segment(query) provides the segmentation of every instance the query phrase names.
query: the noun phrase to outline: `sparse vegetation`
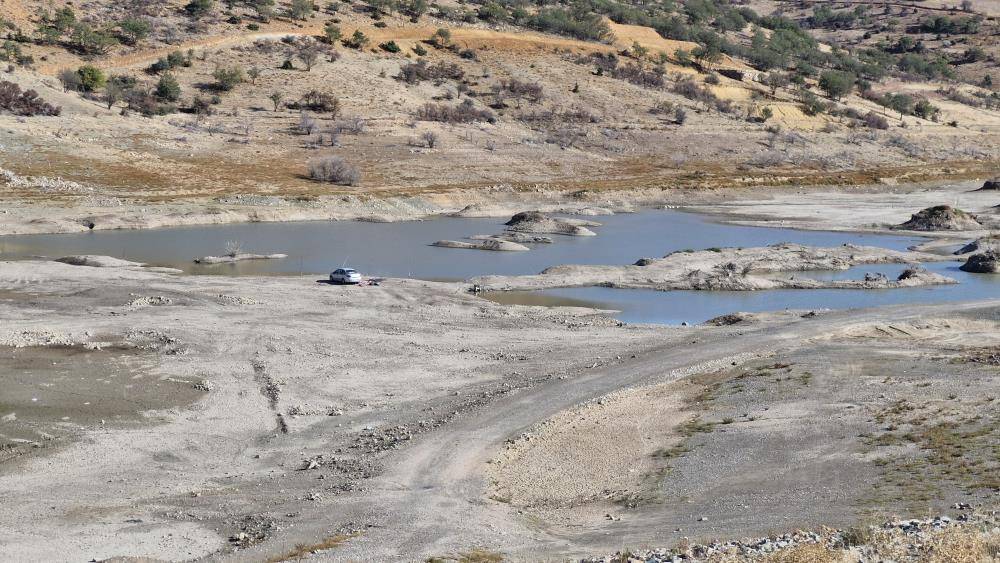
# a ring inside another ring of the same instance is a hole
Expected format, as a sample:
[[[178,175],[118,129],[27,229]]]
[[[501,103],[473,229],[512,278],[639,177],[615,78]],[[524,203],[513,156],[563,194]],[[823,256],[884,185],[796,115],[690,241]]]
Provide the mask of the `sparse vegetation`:
[[[0,80],[0,109],[18,116],[57,116],[61,113],[61,109],[46,102],[33,90],[22,91],[18,84],[5,80]]]
[[[309,161],[309,177],[314,180],[322,182],[348,186],[354,186],[360,183],[361,176],[359,170],[341,157],[337,156],[328,156]]]

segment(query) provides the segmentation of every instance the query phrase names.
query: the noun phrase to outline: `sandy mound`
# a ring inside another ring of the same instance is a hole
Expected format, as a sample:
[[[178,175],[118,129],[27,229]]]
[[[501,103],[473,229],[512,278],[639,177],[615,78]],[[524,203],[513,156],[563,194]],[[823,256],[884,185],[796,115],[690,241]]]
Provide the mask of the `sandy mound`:
[[[68,256],[56,259],[56,262],[77,266],[100,267],[130,267],[143,266],[144,264],[102,255],[76,255],[72,256]]]
[[[973,255],[969,257],[965,264],[960,267],[962,271],[977,273],[1000,273],[1000,252],[991,250],[983,253]]]
[[[526,251],[531,250],[527,247],[517,243],[492,238],[472,243],[448,240],[441,240],[431,244],[433,246],[447,248],[484,250],[495,251]]]
[[[548,244],[553,242],[551,237],[535,235],[517,232],[509,232],[496,235],[474,235],[468,238],[475,240],[496,240],[507,241],[522,244]]]
[[[941,205],[924,209],[912,215],[911,219],[895,227],[899,229],[919,231],[966,230],[981,229],[982,225],[971,215],[959,209],[946,205]]]
[[[586,227],[590,226],[599,226],[599,223],[577,219],[570,219],[554,217],[550,217],[538,211],[528,211],[515,214],[506,224],[509,231],[527,233],[544,233],[577,236],[596,236],[594,232]]]
[[[282,259],[287,257],[287,254],[272,254],[268,255],[252,254],[238,254],[231,256],[208,256],[193,260],[195,263],[204,264],[211,264],[230,263],[249,260],[259,260]]]

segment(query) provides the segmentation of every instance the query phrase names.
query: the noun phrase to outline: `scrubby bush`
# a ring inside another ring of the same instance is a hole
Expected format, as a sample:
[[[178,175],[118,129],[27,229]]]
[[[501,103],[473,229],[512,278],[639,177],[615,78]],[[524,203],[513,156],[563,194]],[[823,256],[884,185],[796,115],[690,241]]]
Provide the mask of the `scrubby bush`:
[[[221,67],[216,69],[213,73],[213,77],[216,81],[214,88],[220,91],[231,91],[235,86],[244,82],[246,78],[243,68],[238,66],[231,67]]]
[[[309,161],[309,177],[317,181],[342,185],[354,186],[360,183],[361,176],[359,170],[341,157],[337,156],[328,156]]]
[[[414,63],[410,63],[404,64],[400,69],[400,73],[395,77],[409,84],[415,84],[425,80],[441,81],[449,79],[456,80],[460,80],[464,77],[464,73],[461,68],[456,64],[443,61],[429,65],[423,59]]]
[[[364,33],[359,30],[356,30],[351,37],[343,40],[342,44],[347,47],[360,50],[364,49],[370,42],[370,40]]]
[[[106,76],[100,69],[91,65],[85,65],[78,68],[77,73],[80,79],[79,84],[80,89],[87,92],[93,92],[103,88],[106,83]]]
[[[192,0],[184,6],[184,10],[191,18],[199,19],[209,14],[212,10],[214,6],[214,0]]]
[[[128,45],[135,45],[146,38],[149,34],[150,30],[150,24],[145,20],[131,17],[123,20],[118,23],[119,36],[122,42]]]
[[[543,86],[537,82],[531,82],[514,79],[501,80],[496,90],[504,95],[517,99],[526,99],[532,102],[536,103],[543,98]]]
[[[857,77],[849,73],[830,70],[832,71],[824,71],[820,76],[819,83],[819,87],[824,90],[831,99],[838,100],[848,94],[853,90]]]
[[[314,8],[312,0],[291,0],[288,10],[288,13],[291,18],[299,20],[304,20],[311,16]]]
[[[340,114],[342,107],[340,100],[332,94],[316,90],[310,90],[304,94],[298,101],[288,104],[289,108],[293,109],[306,110],[327,113],[331,119],[336,119]]]
[[[399,46],[393,41],[387,41],[389,42],[384,42],[379,45],[379,48],[385,51],[392,53],[399,53],[401,50]]]
[[[552,7],[541,9],[527,20],[527,25],[537,30],[569,36],[584,40],[604,41],[613,38],[609,25],[602,16],[582,9]]]
[[[181,95],[181,88],[176,78],[170,74],[164,74],[158,81],[153,94],[161,101],[170,102],[175,102],[179,100]]]
[[[476,108],[471,100],[466,100],[454,106],[440,103],[426,103],[417,113],[417,118],[424,121],[437,121],[451,123],[466,123],[480,121],[492,123],[496,121],[495,115],[487,109]]]
[[[41,99],[35,90],[31,89],[24,91],[15,83],[0,79],[0,110],[7,111],[19,116],[58,116],[61,112],[61,108],[50,104]]]
[[[63,69],[58,74],[58,78],[64,89],[64,91],[77,91],[80,89],[81,83],[80,75],[76,71],[69,69]]]
[[[886,118],[870,110],[863,118],[862,122],[863,122],[865,126],[871,129],[875,129],[884,130],[889,128],[889,124]]]

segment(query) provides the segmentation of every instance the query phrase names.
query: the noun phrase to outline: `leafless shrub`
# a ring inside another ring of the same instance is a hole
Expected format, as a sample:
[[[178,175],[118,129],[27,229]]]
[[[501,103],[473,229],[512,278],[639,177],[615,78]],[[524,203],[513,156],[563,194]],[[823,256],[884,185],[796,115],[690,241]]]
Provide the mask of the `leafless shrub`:
[[[341,109],[341,102],[337,97],[327,92],[322,92],[318,90],[310,90],[304,94],[299,100],[285,105],[291,109],[306,110],[330,114],[330,118],[336,119],[340,113]]]
[[[557,145],[562,149],[566,149],[574,146],[580,137],[584,136],[584,133],[573,127],[567,126],[553,129],[547,132],[546,142]]]
[[[445,104],[426,103],[417,113],[417,119],[424,121],[437,121],[449,123],[467,123],[479,121],[484,121],[495,124],[496,118],[490,110],[476,108],[471,100],[467,99],[461,103],[453,106]]]
[[[649,113],[656,115],[669,115],[673,114],[677,106],[675,103],[667,100],[659,100],[649,109]]]
[[[306,113],[302,113],[298,124],[298,128],[303,134],[310,135],[314,132],[318,125],[315,119],[311,117]]]
[[[528,123],[564,123],[568,122],[583,123],[596,123],[600,122],[600,118],[586,109],[578,106],[567,110],[557,109],[551,109],[521,113],[518,117],[519,120]]]
[[[769,150],[751,157],[747,162],[749,164],[756,167],[769,167],[778,166],[784,164],[786,159],[784,153],[781,151]]]
[[[461,80],[464,75],[464,71],[456,64],[443,61],[429,65],[423,60],[412,63],[404,64],[401,68],[399,73],[395,78],[409,84],[416,84],[425,80],[431,80],[437,82],[449,79],[456,80]]]
[[[535,104],[543,98],[543,87],[540,83],[523,81],[516,79],[502,80],[495,87],[495,92],[517,99],[527,99]]]
[[[726,113],[732,113],[737,110],[731,101],[718,98],[711,90],[706,87],[695,82],[694,80],[688,78],[677,81],[672,87],[672,91],[688,99],[702,103],[709,107],[713,107],[719,111]]]
[[[924,151],[920,146],[903,136],[898,134],[894,134],[889,136],[886,141],[887,146],[898,148],[906,155],[913,158],[919,157]]]
[[[349,118],[343,120],[337,121],[333,126],[332,130],[338,134],[352,134],[356,135],[365,132],[365,121],[360,118]]]
[[[438,143],[438,135],[431,131],[425,131],[420,137],[422,141],[426,144],[427,148],[434,148]]]
[[[2,80],[0,84],[0,110],[8,111],[18,116],[58,116],[61,112],[61,108],[48,103],[41,99],[35,90],[30,89],[22,92],[21,88],[13,82]]]
[[[863,118],[862,123],[870,129],[876,129],[883,130],[888,129],[889,125],[888,121],[885,117],[878,114],[873,111],[869,111]]]
[[[489,151],[495,151],[497,147],[496,142],[495,140],[491,139],[487,139],[484,144],[484,148]]]
[[[229,240],[225,242],[224,248],[226,256],[235,257],[243,252],[243,245],[241,241],[235,240]]]
[[[360,182],[360,173],[357,168],[346,162],[342,157],[336,156],[328,156],[309,161],[309,176],[314,180],[333,184],[354,186]]]

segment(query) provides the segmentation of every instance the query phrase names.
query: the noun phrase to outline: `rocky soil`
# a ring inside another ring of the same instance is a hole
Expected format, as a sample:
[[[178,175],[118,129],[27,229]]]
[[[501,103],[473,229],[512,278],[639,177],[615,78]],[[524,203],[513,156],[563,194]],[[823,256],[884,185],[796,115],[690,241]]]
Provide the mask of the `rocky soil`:
[[[860,264],[901,264],[952,259],[940,255],[915,252],[898,252],[880,248],[849,245],[832,248],[815,248],[792,244],[780,244],[762,248],[723,248],[698,251],[678,251],[659,259],[641,259],[631,266],[594,266],[570,265],[550,267],[539,274],[530,276],[486,276],[470,280],[483,291],[498,291],[590,286],[668,290],[716,290],[745,291],[765,289],[874,288],[910,287],[955,282],[947,277],[917,269],[908,270],[896,280],[871,275],[859,280],[817,280],[806,277],[778,276],[774,274],[815,270],[844,270]]]

